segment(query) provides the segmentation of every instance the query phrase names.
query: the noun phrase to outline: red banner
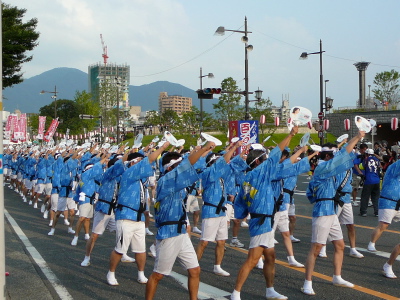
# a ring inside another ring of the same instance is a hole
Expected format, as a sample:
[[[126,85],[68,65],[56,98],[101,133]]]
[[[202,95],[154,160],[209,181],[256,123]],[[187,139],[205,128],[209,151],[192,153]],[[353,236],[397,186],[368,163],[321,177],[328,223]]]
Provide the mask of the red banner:
[[[10,114],[7,119],[6,124],[4,135],[4,139],[10,139],[12,126],[12,122],[13,118],[11,114]]]
[[[59,124],[58,117],[57,119],[53,119],[52,122],[49,127],[47,131],[44,136],[44,140],[45,142],[49,142],[52,138]]]
[[[46,116],[39,116],[39,123],[37,139],[43,139],[44,130],[45,128]]]
[[[25,142],[26,141],[27,125],[26,113],[24,113],[20,115],[19,123],[19,127],[21,134],[19,139],[23,142]]]

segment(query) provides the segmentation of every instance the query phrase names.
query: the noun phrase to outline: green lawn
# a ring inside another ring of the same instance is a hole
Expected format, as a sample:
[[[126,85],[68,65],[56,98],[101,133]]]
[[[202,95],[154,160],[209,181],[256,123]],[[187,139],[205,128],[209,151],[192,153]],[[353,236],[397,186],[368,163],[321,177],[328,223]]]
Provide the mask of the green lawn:
[[[191,146],[197,145],[197,140],[199,136],[197,135],[194,136],[189,134],[181,135],[175,132],[174,137],[177,139],[185,139],[186,142],[183,148],[187,149]],[[282,140],[288,135],[286,134],[272,134],[270,139],[265,143],[265,147],[275,146],[274,142],[278,143]],[[222,141],[223,146],[216,147],[215,152],[223,149],[228,138],[223,134],[214,134],[215,137]],[[292,138],[290,145],[290,149],[293,150],[297,144],[298,145],[303,134],[298,134]],[[156,135],[148,135],[143,137],[142,145],[144,146],[150,143],[151,141]],[[313,144],[312,139],[315,143],[319,143],[318,134],[311,134],[310,144]],[[337,138],[328,132],[326,142],[334,142]],[[259,137],[259,142],[261,142],[269,135],[265,134]],[[133,146],[133,139],[129,139],[124,142],[129,142],[129,146]],[[159,138],[163,137],[160,133]]]

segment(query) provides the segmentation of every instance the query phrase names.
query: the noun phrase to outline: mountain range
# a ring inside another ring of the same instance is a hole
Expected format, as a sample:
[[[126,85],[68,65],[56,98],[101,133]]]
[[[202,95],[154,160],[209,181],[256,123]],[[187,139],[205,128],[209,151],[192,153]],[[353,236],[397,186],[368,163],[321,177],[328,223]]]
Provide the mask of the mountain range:
[[[54,100],[50,97],[54,95],[55,88],[57,91],[57,99],[62,99],[73,100],[77,91],[88,91],[88,74],[78,69],[62,67],[50,70],[24,80],[22,83],[7,88],[3,90],[3,110],[11,112],[17,109],[24,113],[38,113],[40,108],[51,103]],[[199,102],[196,91],[188,88],[180,84],[166,81],[159,81],[139,86],[129,85],[129,102],[130,106],[141,106],[142,111],[158,110],[158,98],[160,92],[166,92],[170,95],[180,95],[186,97],[191,97],[193,105],[199,108]],[[205,112],[213,113],[213,104],[217,103],[217,99],[203,101],[203,108]],[[44,90],[48,93],[39,93]]]

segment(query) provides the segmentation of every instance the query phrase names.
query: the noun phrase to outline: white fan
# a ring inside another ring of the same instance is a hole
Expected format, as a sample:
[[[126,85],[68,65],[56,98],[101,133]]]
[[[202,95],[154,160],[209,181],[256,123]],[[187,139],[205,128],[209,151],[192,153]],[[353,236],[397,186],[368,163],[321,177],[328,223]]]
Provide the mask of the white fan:
[[[341,143],[343,140],[347,139],[349,135],[348,134],[344,134],[342,135],[337,138],[337,142]]]
[[[222,142],[218,139],[206,133],[202,132],[201,135],[205,140],[206,138],[206,141],[210,141],[215,143],[216,146],[218,146],[222,145]]]
[[[165,138],[171,145],[176,147],[177,145],[178,140],[168,131],[165,131],[164,136]]]
[[[303,147],[308,144],[310,137],[310,133],[308,132],[306,133],[302,136],[302,137],[300,141],[300,147]]]
[[[231,139],[231,143],[237,143],[235,142],[239,141],[239,137],[234,137]]]

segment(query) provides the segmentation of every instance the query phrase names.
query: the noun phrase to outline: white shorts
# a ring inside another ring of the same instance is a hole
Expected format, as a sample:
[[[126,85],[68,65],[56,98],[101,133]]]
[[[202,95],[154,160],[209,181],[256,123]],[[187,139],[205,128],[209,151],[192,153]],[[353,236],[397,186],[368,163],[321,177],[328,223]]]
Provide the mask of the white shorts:
[[[124,219],[122,220],[117,220],[116,223],[117,232],[116,237],[116,243],[115,252],[122,254],[126,254],[130,245],[132,252],[137,253],[146,253],[145,235],[146,237],[145,228],[145,222],[138,222],[130,220]]]
[[[345,203],[341,208],[339,204],[337,213],[340,224],[347,225],[354,224],[354,219],[352,205],[351,203]]]
[[[293,216],[297,215],[295,213],[295,204],[286,204],[288,213],[288,216]]]
[[[102,235],[107,228],[110,232],[116,231],[116,225],[114,212],[110,215],[105,214],[99,211],[95,211],[94,213],[93,224],[92,232],[97,234]]]
[[[312,217],[312,238],[311,243],[317,243],[325,245],[327,241],[332,241],[339,240],[343,239],[342,231],[340,225],[337,215],[333,215],[317,217]]]
[[[37,180],[31,180],[25,179],[24,182],[24,184],[26,188],[27,189],[29,190],[35,187],[36,181]]]
[[[44,189],[44,194],[50,196],[51,194],[52,187],[52,183],[46,183]]]
[[[188,195],[187,199],[186,208],[186,212],[190,212],[192,213],[200,210],[199,203],[197,197],[193,195]]]
[[[45,184],[43,183],[38,183],[40,184],[36,184],[35,187],[35,192],[39,194],[42,194],[44,192],[45,188]]]
[[[56,212],[58,208],[59,194],[51,194],[51,210],[55,212]]]
[[[93,218],[93,205],[89,203],[85,203],[80,205],[79,206],[79,217],[90,218],[88,219]]]
[[[234,219],[235,219],[234,214],[234,206],[228,202],[227,206],[226,204],[226,209],[225,214],[226,212],[226,218],[227,222],[229,222]]]
[[[155,175],[153,176],[148,177],[148,186],[151,187],[155,187],[156,183],[156,177]]]
[[[207,218],[202,220],[202,229],[201,240],[209,241],[213,241],[224,240],[228,239],[228,229],[226,220],[226,216],[222,216],[224,217],[211,218]]]
[[[279,230],[279,232],[288,232],[289,230],[289,224],[288,211],[286,210],[282,211],[279,211],[275,213],[274,220],[274,224],[273,229],[274,231]]]
[[[18,172],[17,175],[17,180],[20,182],[22,182],[23,178],[22,173]]]
[[[58,211],[62,211],[66,210],[75,209],[76,207],[76,202],[71,198],[63,197],[59,197],[58,201],[57,210]]]
[[[177,236],[161,240],[156,240],[156,257],[153,271],[159,273],[163,275],[168,275],[170,274],[174,264],[177,259],[182,266],[186,269],[190,269],[194,268],[199,267],[197,256],[192,243],[188,234],[181,234]]]
[[[392,223],[392,221],[396,222],[400,221],[400,211],[396,211],[395,209],[379,209],[378,212],[378,216],[379,222],[382,222],[390,224]]]
[[[272,231],[251,237],[250,240],[249,249],[258,247],[273,248],[274,248],[274,237],[275,231],[272,230]]]
[[[17,175],[13,174],[15,175],[11,175],[11,179],[15,180],[16,178],[17,180]]]

